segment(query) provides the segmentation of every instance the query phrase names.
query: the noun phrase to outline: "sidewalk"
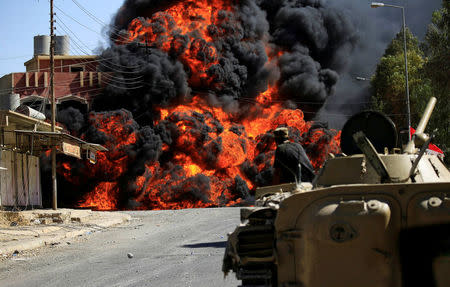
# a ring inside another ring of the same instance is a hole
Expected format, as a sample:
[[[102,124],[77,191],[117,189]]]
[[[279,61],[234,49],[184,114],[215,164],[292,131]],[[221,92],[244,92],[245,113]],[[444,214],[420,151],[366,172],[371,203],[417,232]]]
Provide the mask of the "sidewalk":
[[[130,215],[118,212],[105,212],[86,210],[65,209],[51,210],[40,210],[14,211],[0,211],[0,256],[6,256],[23,251],[37,248],[43,246],[57,244],[62,241],[120,224],[127,222],[131,219]]]

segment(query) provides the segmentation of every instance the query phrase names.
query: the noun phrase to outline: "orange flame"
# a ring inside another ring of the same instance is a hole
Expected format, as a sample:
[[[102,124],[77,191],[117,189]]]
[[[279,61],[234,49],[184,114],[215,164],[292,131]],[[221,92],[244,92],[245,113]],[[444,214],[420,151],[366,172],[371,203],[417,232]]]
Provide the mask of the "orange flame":
[[[95,188],[85,199],[85,201],[79,204],[79,207],[86,208],[90,208],[98,210],[113,210],[117,209],[117,194],[118,192],[116,183],[112,182],[100,182]]]
[[[170,166],[160,166],[159,162],[146,164],[144,173],[136,178],[134,183],[135,197],[139,209],[172,209],[217,206],[238,204],[243,200],[231,191],[236,183],[235,179],[240,178],[251,191],[255,188],[255,184],[242,170],[242,164],[256,162],[257,173],[273,165],[273,157],[276,146],[273,139],[262,146],[260,141],[264,135],[280,126],[287,126],[298,136],[308,136],[302,143],[307,146],[311,145],[316,148],[308,153],[315,169],[320,168],[329,153],[339,153],[340,131],[331,138],[321,129],[311,130],[311,123],[305,121],[302,111],[285,109],[279,103],[265,108],[255,105],[259,112],[256,118],[239,119],[219,108],[209,106],[202,98],[195,96],[191,103],[169,108],[159,108],[162,117],[156,124],[163,120],[174,122],[180,133],[176,141],[170,145],[164,144],[160,151],[169,154],[174,153]],[[135,130],[128,129],[126,125],[133,125],[133,120],[125,113],[113,116],[99,114],[90,118],[97,129],[106,135],[109,140],[105,143],[111,152],[98,153],[98,161],[88,176],[109,179],[105,181],[100,181],[91,192],[86,195],[79,207],[94,207],[101,210],[116,209],[119,189],[114,181],[123,175],[129,162],[124,150],[128,146],[136,142]],[[205,134],[200,135],[195,118],[204,125]],[[255,158],[263,156],[265,160],[255,162]],[[242,127],[240,132],[230,130],[237,127]],[[277,89],[272,89],[273,96]],[[191,197],[193,192],[198,197]]]
[[[339,153],[340,132],[334,132],[332,136],[319,129],[311,130],[312,123],[305,121],[303,111],[284,109],[279,98],[277,85],[273,84],[254,99],[244,99],[252,102],[247,118],[224,112],[221,108],[211,106],[199,96],[194,96],[190,102],[172,107],[156,107],[161,117],[152,124],[156,126],[166,120],[175,126],[177,135],[171,143],[163,143],[160,152],[170,160],[159,162],[147,162],[143,174],[136,176],[126,189],[132,190],[131,199],[136,202],[136,209],[174,209],[242,204],[242,194],[236,194],[237,185],[245,185],[251,191],[258,185],[254,178],[243,170],[243,166],[250,166],[255,174],[270,169],[273,164],[276,146],[270,132],[280,126],[288,126],[292,132],[291,140],[301,141],[303,145],[311,148],[307,152],[315,169],[322,167],[328,153]],[[126,44],[134,41],[157,48],[168,53],[175,53],[188,70],[190,86],[198,86],[211,83],[214,79],[207,75],[207,70],[213,65],[218,64],[218,51],[214,45],[214,38],[225,31],[211,31],[210,27],[219,27],[218,23],[223,20],[224,14],[218,11],[233,12],[232,0],[188,0],[181,1],[165,10],[155,13],[148,18],[135,18],[128,27],[129,36],[126,41],[118,41],[118,44]],[[127,147],[136,143],[138,135],[131,127],[136,123],[123,111],[113,116],[102,114],[91,115],[91,123],[97,131],[104,133],[109,152],[97,154],[97,162],[85,176],[91,179],[98,179],[90,192],[86,194],[80,207],[94,207],[101,210],[113,210],[118,208],[118,196],[121,191],[116,181],[126,173],[127,165],[133,162],[125,151]],[[284,52],[280,50],[272,50],[268,44],[265,49],[269,59],[267,65],[275,64]],[[65,176],[70,175],[70,170],[63,166],[66,171]]]
[[[181,61],[188,67],[191,75],[190,80],[191,85],[199,85],[203,83],[210,83],[212,79],[206,74],[206,70],[213,65],[217,63],[217,51],[213,44],[213,40],[207,28],[219,21],[218,11],[230,11],[233,9],[228,0],[215,1],[201,0],[186,0],[174,5],[162,12],[156,12],[149,18],[137,18],[132,21],[128,28],[129,36],[126,41],[118,41],[122,44],[136,41],[146,45],[154,46],[166,52],[185,50],[180,57]],[[188,38],[187,46],[184,50],[184,40],[180,38],[180,34]]]

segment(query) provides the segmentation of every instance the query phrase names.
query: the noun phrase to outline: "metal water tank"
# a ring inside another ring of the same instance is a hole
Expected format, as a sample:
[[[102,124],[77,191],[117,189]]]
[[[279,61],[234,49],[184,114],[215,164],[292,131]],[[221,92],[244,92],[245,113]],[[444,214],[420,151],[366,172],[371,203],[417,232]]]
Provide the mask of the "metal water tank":
[[[37,35],[39,36],[34,36],[34,55],[49,55],[50,53],[50,36],[46,35]]]
[[[55,36],[55,55],[69,55],[70,51],[70,40],[68,35],[64,35],[62,36]]]
[[[40,120],[45,120],[46,118],[44,114],[26,105],[19,105],[21,106],[17,107],[15,111],[17,112],[33,118]]]
[[[12,93],[10,94],[6,94],[0,95],[0,109],[3,110],[10,110],[14,111],[20,104],[20,96],[21,95]]]

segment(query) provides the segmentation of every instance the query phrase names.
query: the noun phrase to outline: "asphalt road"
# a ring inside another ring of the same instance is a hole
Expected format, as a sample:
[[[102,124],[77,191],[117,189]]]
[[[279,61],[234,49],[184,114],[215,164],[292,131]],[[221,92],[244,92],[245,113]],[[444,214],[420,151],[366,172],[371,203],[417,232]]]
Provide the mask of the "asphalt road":
[[[238,286],[240,282],[231,273],[225,280],[220,268],[227,236],[239,223],[239,208],[216,208],[214,209],[196,209],[172,211],[154,211],[128,212],[135,218],[127,225],[93,233],[53,247],[46,247],[29,254],[20,254],[11,259],[0,262],[0,283],[1,287],[32,286],[53,286],[57,287],[88,286],[189,286],[201,287],[222,286]],[[127,253],[132,253],[134,257],[128,258]]]

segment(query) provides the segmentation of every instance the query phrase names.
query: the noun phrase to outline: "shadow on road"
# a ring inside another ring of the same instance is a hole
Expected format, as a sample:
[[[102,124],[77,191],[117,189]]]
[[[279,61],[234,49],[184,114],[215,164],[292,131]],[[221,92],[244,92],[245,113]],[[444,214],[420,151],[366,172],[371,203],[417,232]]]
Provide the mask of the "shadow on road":
[[[221,241],[219,242],[208,242],[204,243],[188,244],[182,245],[182,247],[187,248],[206,248],[210,247],[215,248],[225,248],[227,242],[225,241]]]

